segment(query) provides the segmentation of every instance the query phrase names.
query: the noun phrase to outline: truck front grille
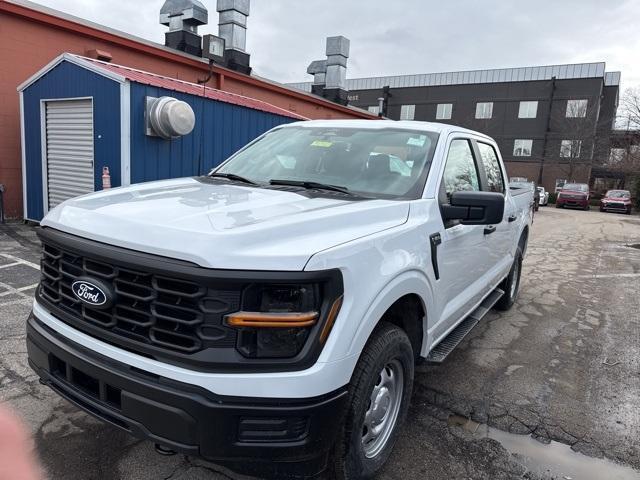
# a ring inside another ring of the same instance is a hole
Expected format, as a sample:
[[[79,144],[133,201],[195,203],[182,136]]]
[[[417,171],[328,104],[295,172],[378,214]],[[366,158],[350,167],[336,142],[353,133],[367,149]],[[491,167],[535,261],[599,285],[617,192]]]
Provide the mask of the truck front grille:
[[[91,334],[100,337],[104,334],[111,343],[117,343],[119,338],[169,351],[193,354],[208,348],[235,347],[236,332],[222,324],[223,315],[239,310],[241,291],[240,286],[200,284],[166,274],[153,273],[148,271],[126,268],[115,263],[108,263],[43,242],[41,266],[42,276],[38,294],[49,305],[65,313],[59,317],[81,330],[92,327]],[[71,284],[80,277],[90,277],[110,285],[116,297],[115,305],[104,310],[93,308],[82,303],[72,292]]]

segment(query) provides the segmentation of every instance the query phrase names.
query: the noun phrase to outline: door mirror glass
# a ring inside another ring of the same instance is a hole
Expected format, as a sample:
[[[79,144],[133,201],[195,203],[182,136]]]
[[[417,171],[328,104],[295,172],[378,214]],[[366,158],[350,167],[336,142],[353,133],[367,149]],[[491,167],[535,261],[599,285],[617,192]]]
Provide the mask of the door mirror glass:
[[[441,206],[443,218],[446,221],[458,220],[461,224],[468,225],[491,225],[501,223],[504,215],[505,198],[503,194],[492,192],[466,191],[459,191],[451,193],[449,203]]]

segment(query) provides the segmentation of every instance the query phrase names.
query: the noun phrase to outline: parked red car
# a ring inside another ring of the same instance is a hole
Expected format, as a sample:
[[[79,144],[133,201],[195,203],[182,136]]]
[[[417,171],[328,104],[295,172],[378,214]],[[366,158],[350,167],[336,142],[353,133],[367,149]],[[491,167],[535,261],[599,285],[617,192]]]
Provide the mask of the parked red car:
[[[632,210],[631,195],[628,190],[609,190],[601,200],[600,207],[601,212],[609,211],[630,214]]]
[[[565,184],[558,194],[556,201],[556,208],[575,207],[581,208],[585,210],[589,210],[589,202],[590,194],[588,184],[573,183],[571,184]]]

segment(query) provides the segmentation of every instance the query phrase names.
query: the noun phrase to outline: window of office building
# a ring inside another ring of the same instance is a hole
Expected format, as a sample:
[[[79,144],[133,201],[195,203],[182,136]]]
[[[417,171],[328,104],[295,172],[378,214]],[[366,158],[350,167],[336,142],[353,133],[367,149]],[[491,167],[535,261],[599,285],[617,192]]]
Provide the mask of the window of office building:
[[[587,112],[588,100],[586,99],[579,99],[575,100],[568,100],[567,102],[566,117],[570,118],[574,118],[585,117]]]
[[[560,157],[567,158],[580,158],[580,153],[582,142],[581,140],[562,140],[560,150]]]
[[[400,120],[414,120],[415,114],[415,105],[402,105],[401,108],[400,116]]]
[[[529,139],[516,139],[514,142],[513,156],[531,156],[532,152],[532,148],[533,140]]]
[[[476,119],[488,119],[492,118],[493,102],[478,102],[476,105]]]
[[[537,115],[538,101],[521,101],[519,105],[519,111],[518,118],[536,118]]]
[[[443,104],[438,104],[437,107],[436,115],[436,119],[451,119],[452,117],[452,104],[450,103],[445,103]]]

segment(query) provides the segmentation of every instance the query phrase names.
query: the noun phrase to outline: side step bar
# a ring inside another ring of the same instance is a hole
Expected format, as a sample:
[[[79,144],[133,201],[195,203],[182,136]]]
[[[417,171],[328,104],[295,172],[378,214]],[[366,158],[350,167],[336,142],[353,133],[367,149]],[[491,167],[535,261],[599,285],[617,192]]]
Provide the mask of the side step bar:
[[[426,357],[425,361],[430,364],[441,364],[447,357],[460,343],[465,337],[480,321],[489,311],[500,298],[504,295],[504,291],[497,288],[466,318],[454,329],[437,345],[431,350],[430,354]]]

